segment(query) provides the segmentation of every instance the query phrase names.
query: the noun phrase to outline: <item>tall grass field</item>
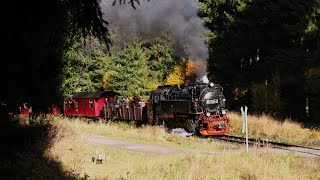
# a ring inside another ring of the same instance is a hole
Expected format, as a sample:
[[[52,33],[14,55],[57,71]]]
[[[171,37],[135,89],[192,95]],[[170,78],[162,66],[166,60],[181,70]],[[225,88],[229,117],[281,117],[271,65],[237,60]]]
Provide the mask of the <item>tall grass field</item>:
[[[58,129],[56,138],[58,139],[54,144],[47,152],[47,156],[55,157],[57,161],[61,162],[66,170],[90,179],[320,179],[320,159],[314,158],[299,157],[292,155],[286,155],[266,153],[259,153],[259,150],[253,150],[248,155],[245,151],[243,147],[236,145],[228,145],[222,144],[211,139],[204,139],[191,137],[185,138],[175,135],[166,133],[162,127],[155,127],[145,126],[137,128],[133,124],[101,121],[94,123],[86,120],[74,119],[57,118],[52,122]],[[249,116],[249,134],[255,137],[260,137],[273,139],[286,142],[316,145],[319,143],[320,132],[316,130],[304,129],[298,124],[288,120],[281,123],[267,116],[255,117],[257,116]],[[102,145],[91,144],[81,135],[90,133],[99,134],[104,136],[141,142],[198,150],[222,151],[220,155],[206,155],[194,153],[186,154],[174,154],[170,155],[148,154],[115,149],[110,148]],[[232,134],[238,134],[241,132],[242,120],[240,115],[235,113],[231,113],[230,117],[232,121]],[[96,150],[106,153],[106,161],[102,164],[97,164],[92,161],[92,157],[95,157]],[[238,149],[240,153],[222,153],[231,149]]]
[[[52,144],[45,152],[45,156],[61,164],[62,170],[67,173],[73,175],[78,179],[159,179],[191,179],[203,179],[214,180],[231,179],[286,179],[290,180],[295,179],[320,179],[320,158],[300,157],[290,154],[275,154],[263,152],[258,148],[251,147],[250,153],[246,153],[245,148],[241,145],[237,145],[222,143],[212,139],[193,137],[183,137],[173,134],[167,133],[163,127],[155,127],[147,126],[137,127],[133,124],[120,122],[105,121],[101,120],[97,122],[89,121],[86,119],[72,119],[60,117],[50,117],[50,123],[54,130]],[[302,126],[289,120],[280,122],[267,116],[248,116],[249,126],[249,134],[253,137],[266,138],[284,142],[296,143],[306,145],[319,146],[320,135],[320,131],[302,128]],[[96,134],[117,139],[124,139],[132,141],[153,144],[158,144],[171,147],[186,149],[190,150],[190,154],[154,154],[115,149],[102,145],[89,143],[86,138],[89,134]],[[240,115],[235,113],[231,113],[230,117],[232,121],[232,134],[241,134],[242,120]],[[106,154],[105,161],[101,164],[97,164],[93,160],[96,156],[96,151]],[[196,153],[200,150],[221,152],[214,155]],[[227,151],[232,149],[234,153]],[[53,171],[51,177],[55,177]]]
[[[281,120],[281,121],[275,119],[269,116],[265,115],[258,116],[248,115],[248,126],[249,136],[252,137],[271,140],[275,141],[308,146],[320,146],[320,129],[311,129],[303,128],[302,124],[295,122],[290,119]],[[232,124],[231,132],[232,134],[241,135],[242,125],[242,116],[236,113],[230,113],[229,116],[231,120],[231,126]]]

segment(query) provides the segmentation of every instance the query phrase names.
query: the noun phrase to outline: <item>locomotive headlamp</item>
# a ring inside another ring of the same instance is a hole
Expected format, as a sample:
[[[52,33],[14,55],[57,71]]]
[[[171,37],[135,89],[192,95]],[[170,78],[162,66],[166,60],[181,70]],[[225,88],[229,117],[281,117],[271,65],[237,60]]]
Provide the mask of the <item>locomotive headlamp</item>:
[[[214,83],[212,82],[210,82],[209,86],[212,87],[214,86]]]
[[[222,112],[223,115],[226,114],[226,110],[223,109]]]
[[[208,117],[211,115],[210,112],[207,112],[206,115]]]

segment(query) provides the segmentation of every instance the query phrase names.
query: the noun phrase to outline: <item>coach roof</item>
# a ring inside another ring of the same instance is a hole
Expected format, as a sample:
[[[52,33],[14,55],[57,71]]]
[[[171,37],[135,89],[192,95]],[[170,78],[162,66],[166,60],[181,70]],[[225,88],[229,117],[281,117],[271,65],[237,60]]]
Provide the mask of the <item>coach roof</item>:
[[[98,91],[96,92],[83,92],[73,93],[71,97],[74,99],[77,98],[100,98],[106,96],[113,96],[118,94],[112,91]]]

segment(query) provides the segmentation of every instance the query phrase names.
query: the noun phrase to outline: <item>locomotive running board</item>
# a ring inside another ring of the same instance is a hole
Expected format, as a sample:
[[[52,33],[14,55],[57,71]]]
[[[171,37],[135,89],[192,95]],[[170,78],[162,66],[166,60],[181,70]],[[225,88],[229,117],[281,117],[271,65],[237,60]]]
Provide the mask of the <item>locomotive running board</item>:
[[[229,134],[230,133],[230,129],[228,128],[224,128],[226,129],[222,129],[219,131],[216,129],[202,129],[200,130],[200,134],[204,136],[219,135]]]
[[[230,127],[222,121],[210,121],[205,123],[207,124],[205,128],[200,129],[199,131],[203,136],[218,135],[222,135],[229,134],[230,132]],[[220,124],[222,124],[225,126],[221,128],[220,128]]]

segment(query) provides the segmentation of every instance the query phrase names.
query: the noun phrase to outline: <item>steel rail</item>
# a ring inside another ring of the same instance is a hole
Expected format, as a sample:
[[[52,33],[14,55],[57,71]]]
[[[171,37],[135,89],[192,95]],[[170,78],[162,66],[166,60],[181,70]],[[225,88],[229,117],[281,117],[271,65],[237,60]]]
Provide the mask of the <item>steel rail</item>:
[[[286,143],[276,142],[265,139],[261,139],[249,138],[249,142],[247,142],[251,145],[257,145],[261,147],[267,146],[273,148],[281,149],[291,151],[308,154],[320,157],[320,148],[311,147],[307,147],[303,146],[290,144]],[[242,143],[246,143],[246,138],[241,136],[229,135],[224,135],[220,136],[210,136],[210,138],[213,138],[224,141],[239,143],[244,144]],[[319,151],[319,154],[317,154],[310,152],[302,151],[302,149],[309,150],[313,150],[317,152]],[[301,150],[293,149],[289,149],[289,147],[300,148],[301,148]]]

